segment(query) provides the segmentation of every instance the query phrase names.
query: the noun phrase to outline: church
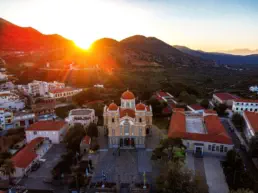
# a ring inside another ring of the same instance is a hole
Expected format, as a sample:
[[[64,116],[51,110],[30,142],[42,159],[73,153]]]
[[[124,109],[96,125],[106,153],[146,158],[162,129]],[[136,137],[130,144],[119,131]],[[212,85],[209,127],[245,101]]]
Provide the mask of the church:
[[[151,106],[146,105],[142,103],[135,104],[135,96],[131,91],[127,90],[122,94],[121,99],[121,106],[116,105],[113,101],[109,106],[105,106],[103,114],[104,122],[104,126],[108,131],[109,148],[122,148],[126,149],[135,148],[145,148],[145,141],[146,135],[148,135],[152,126],[152,110]]]

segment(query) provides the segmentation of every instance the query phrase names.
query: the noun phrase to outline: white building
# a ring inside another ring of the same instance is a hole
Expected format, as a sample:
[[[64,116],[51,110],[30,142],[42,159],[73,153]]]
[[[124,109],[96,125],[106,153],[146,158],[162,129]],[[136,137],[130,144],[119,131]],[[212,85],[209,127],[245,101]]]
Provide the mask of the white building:
[[[66,120],[69,124],[69,126],[73,126],[75,124],[80,124],[84,126],[88,126],[91,123],[95,121],[95,110],[93,109],[74,109],[69,112],[69,116],[66,119]]]
[[[48,94],[50,90],[59,89],[65,88],[65,85],[66,84],[55,81],[53,82],[47,82],[34,80],[33,82],[29,83],[27,87],[24,85],[20,86],[21,89],[23,89],[23,91],[27,91],[29,95],[33,96],[40,95],[38,96],[43,96],[48,95]]]
[[[249,90],[252,92],[258,92],[258,86],[253,86],[249,87]]]
[[[14,93],[13,93],[9,91],[4,91],[0,92],[0,108],[2,108],[12,110],[18,110],[18,111],[23,109],[25,108],[25,104],[24,101],[19,98],[19,96]]]
[[[66,98],[71,97],[76,94],[82,91],[82,89],[78,89],[67,87],[65,88],[52,90],[49,92],[49,96],[52,98],[58,99],[62,98]]]
[[[195,155],[202,156],[206,154],[213,154],[221,156],[221,155],[225,156],[227,152],[233,148],[232,139],[228,135],[224,127],[221,123],[219,118],[215,111],[209,110],[204,111],[204,113],[185,112],[184,109],[174,109],[174,112],[171,118],[168,134],[168,138],[181,138],[184,144],[187,148],[187,151],[193,152]]]
[[[42,137],[48,139],[51,143],[58,144],[62,141],[68,129],[68,125],[66,122],[62,121],[41,121],[33,124],[27,129],[26,130],[26,139],[28,144],[31,140],[32,140],[38,137]]]
[[[31,166],[37,161],[48,151],[51,146],[51,145],[48,141],[41,137],[37,137],[31,141],[22,149],[11,158],[12,161],[15,167],[14,177],[22,177],[26,174],[31,170]]]
[[[38,96],[36,95],[42,96],[46,96],[44,95],[48,94],[49,89],[48,88],[48,83],[46,82],[34,80],[34,81],[28,84],[28,93],[33,96]]]
[[[97,84],[95,85],[94,86],[94,87],[99,88],[104,88],[104,85],[102,84]]]
[[[233,100],[238,99],[239,99],[239,97],[231,94],[229,93],[214,93],[213,95],[212,102],[217,105],[222,104],[224,104],[228,106],[228,107],[232,107],[233,101]]]
[[[245,121],[246,125],[245,130],[244,128],[244,133],[247,139],[249,140],[258,133],[258,113],[256,112],[250,112],[246,111],[243,113],[243,117]]]
[[[257,112],[258,112],[258,100],[246,99],[236,99],[238,100],[234,100],[233,103],[232,110],[233,112],[242,114],[244,111]]]
[[[35,122],[35,118],[36,118],[34,113],[30,112],[22,111],[18,112],[15,112],[14,114],[14,118],[13,120],[16,128],[18,127],[22,127],[26,128],[30,127],[28,126],[32,124]]]
[[[1,72],[0,73],[0,81],[3,81],[8,79],[7,75]]]
[[[6,81],[8,82],[5,82],[1,84],[0,85],[0,90],[11,90],[15,88],[15,85],[10,81]]]
[[[0,109],[0,130],[10,129],[9,128],[9,127],[13,127],[13,113],[4,109]]]

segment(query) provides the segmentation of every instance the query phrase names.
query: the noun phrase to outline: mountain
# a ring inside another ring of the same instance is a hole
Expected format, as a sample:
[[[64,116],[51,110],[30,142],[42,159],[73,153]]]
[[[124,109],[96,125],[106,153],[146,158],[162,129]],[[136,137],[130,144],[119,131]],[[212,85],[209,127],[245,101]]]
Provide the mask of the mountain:
[[[45,35],[30,27],[20,27],[3,19],[0,19],[0,51],[4,52],[4,59],[10,64],[11,62],[14,67],[18,63],[22,63],[31,62],[39,67],[43,67],[49,61],[51,66],[57,67],[65,63],[69,63],[73,62],[78,66],[84,67],[91,66],[98,64],[103,67],[114,68],[118,67],[145,66],[165,67],[180,66],[198,67],[214,65],[215,63],[211,60],[205,59],[187,54],[182,52],[170,45],[154,37],[148,37],[137,35],[129,37],[119,42],[119,41],[109,38],[104,38],[97,40],[93,43],[89,52],[85,52],[79,49],[75,49],[73,42],[58,35]],[[16,54],[12,53],[17,50]]]
[[[258,64],[258,54],[249,55],[245,56],[240,55],[236,55],[221,53],[210,52],[206,52],[198,50],[193,50],[184,46],[180,46],[176,45],[175,48],[185,53],[189,54],[193,56],[200,57],[204,59],[207,59],[215,61],[217,64],[232,65],[245,64],[243,65],[252,64]]]
[[[3,51],[36,51],[40,50],[55,49],[70,46],[74,43],[73,42],[64,38],[61,36],[56,34],[50,35],[45,35],[34,29],[30,27],[20,27],[5,20],[1,18],[0,19],[0,50]]]
[[[219,52],[224,53],[236,55],[249,55],[258,54],[258,49],[252,50],[245,48],[243,49],[237,49],[229,50],[221,51]]]

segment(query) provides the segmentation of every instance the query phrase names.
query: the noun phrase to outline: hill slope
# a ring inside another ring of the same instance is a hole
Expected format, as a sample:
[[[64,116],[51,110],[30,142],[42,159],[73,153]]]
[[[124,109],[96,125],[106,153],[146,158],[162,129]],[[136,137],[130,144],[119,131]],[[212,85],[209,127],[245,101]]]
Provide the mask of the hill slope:
[[[30,27],[20,27],[5,20],[1,18],[0,19],[0,50],[9,51],[34,51],[59,48],[70,46],[72,45],[72,41],[66,39],[59,35],[53,34],[55,35],[45,35]]]
[[[205,52],[197,50],[193,50],[184,46],[174,46],[174,47],[183,52],[191,55],[200,57],[204,59],[208,59],[213,60],[218,64],[222,64],[226,65],[226,64],[230,65],[247,64],[258,64],[258,56],[257,54],[249,55],[245,56],[228,54],[220,53]]]

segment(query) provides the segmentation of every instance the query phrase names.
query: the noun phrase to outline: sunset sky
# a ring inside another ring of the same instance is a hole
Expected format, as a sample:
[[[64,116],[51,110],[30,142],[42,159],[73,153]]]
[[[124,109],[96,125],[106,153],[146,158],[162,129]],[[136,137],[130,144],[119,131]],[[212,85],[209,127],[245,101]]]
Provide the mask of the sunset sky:
[[[147,36],[154,36],[172,45],[184,45],[194,49],[200,49],[208,51],[226,50],[240,48],[258,49],[258,0],[0,0],[0,17],[20,26],[30,26],[46,34],[57,33],[65,37],[74,40],[79,46],[86,47],[95,40],[104,37],[108,37],[120,40],[129,36],[139,34]]]

